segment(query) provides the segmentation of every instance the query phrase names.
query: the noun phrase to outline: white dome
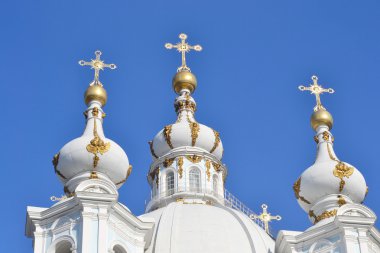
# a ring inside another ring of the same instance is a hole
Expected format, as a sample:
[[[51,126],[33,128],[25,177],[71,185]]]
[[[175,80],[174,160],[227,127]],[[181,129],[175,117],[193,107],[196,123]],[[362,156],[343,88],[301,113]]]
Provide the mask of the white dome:
[[[154,218],[156,223],[151,245],[146,252],[151,253],[155,252],[186,253],[208,253],[212,252],[225,253],[245,253],[260,252],[273,253],[275,242],[266,232],[246,216],[238,211],[222,206],[217,206],[197,204],[184,204],[180,202],[174,202],[165,207],[140,216]]]
[[[61,149],[56,157],[55,168],[56,173],[60,180],[65,184],[72,179],[77,177],[84,173],[99,172],[105,175],[119,188],[125,181],[131,171],[128,158],[123,149],[117,144],[104,136],[102,126],[102,120],[101,116],[103,113],[100,107],[96,109],[101,113],[98,117],[91,114],[94,107],[87,111],[90,115],[88,115],[86,130],[82,136],[73,140],[68,143]],[[97,141],[103,144],[104,151],[101,144],[97,151],[96,149],[96,144],[91,151],[91,142],[94,141],[95,136],[98,137]],[[70,187],[69,191],[74,192],[76,185],[80,182],[76,182],[75,186]]]
[[[194,99],[189,94],[183,94],[176,99],[175,104],[176,110],[178,114],[178,120],[173,124],[167,126],[156,135],[151,143],[152,156],[155,158],[165,155],[175,148],[188,146],[197,147],[216,156],[220,161],[223,155],[223,146],[218,132],[204,125],[199,123],[194,119],[195,103]]]

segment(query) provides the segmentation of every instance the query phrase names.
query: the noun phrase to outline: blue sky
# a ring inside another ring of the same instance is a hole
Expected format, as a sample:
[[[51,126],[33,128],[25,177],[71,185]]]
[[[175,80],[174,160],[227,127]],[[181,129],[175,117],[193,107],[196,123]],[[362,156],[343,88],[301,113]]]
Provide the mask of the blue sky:
[[[0,12],[1,46],[0,81],[3,93],[0,154],[2,158],[2,207],[0,212],[4,220],[0,236],[4,241],[0,245],[0,252],[32,252],[32,241],[24,237],[26,205],[51,207],[50,195],[60,196],[63,188],[54,173],[51,158],[65,143],[82,134],[84,127],[84,112],[83,94],[94,73],[77,65],[79,59],[89,60],[97,49],[103,50],[103,59],[118,65],[117,70],[100,73],[110,100],[105,108],[107,116],[104,126],[106,135],[121,145],[127,153],[134,168],[133,173],[120,191],[120,201],[127,205],[134,214],[141,214],[150,191],[145,177],[151,161],[148,143],[164,125],[174,122],[176,118],[173,107],[174,93],[171,89],[171,79],[180,63],[180,55],[163,47],[166,42],[177,42],[179,32],[187,33],[191,44],[202,44],[204,51],[190,54],[187,61],[198,79],[198,88],[194,95],[198,105],[197,120],[220,131],[225,150],[224,162],[230,168],[226,187],[252,209],[258,212],[262,203],[268,204],[270,213],[282,215],[283,220],[272,224],[275,229],[303,230],[310,226],[307,216],[297,204],[292,188],[293,181],[314,161],[316,149],[309,120],[316,99],[310,95],[301,93],[297,88],[300,84],[309,84],[311,75],[317,74],[322,86],[335,88],[336,94],[322,96],[322,101],[334,117],[335,150],[339,158],[356,166],[364,174],[370,190],[365,204],[380,215],[380,202],[376,201],[380,194],[379,173],[379,134],[378,95],[380,91],[380,2],[375,0],[359,1],[334,0],[199,1],[96,1],[92,0],[40,1],[3,1]]]

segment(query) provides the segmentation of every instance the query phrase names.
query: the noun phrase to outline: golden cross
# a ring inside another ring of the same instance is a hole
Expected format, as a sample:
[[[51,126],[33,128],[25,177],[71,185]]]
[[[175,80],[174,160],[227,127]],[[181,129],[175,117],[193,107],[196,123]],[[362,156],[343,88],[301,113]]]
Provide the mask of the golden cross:
[[[103,62],[100,58],[102,52],[98,50],[96,51],[95,52],[96,58],[91,60],[90,62],[87,62],[83,60],[80,60],[79,63],[82,66],[91,66],[91,69],[94,69],[95,73],[94,80],[90,85],[98,85],[103,86],[99,80],[99,72],[100,70],[104,70],[104,68],[116,69],[117,66],[114,64],[107,64]]]
[[[182,33],[178,36],[181,40],[182,41],[174,45],[170,43],[166,43],[165,46],[168,49],[176,48],[178,52],[180,52],[182,55],[182,64],[177,70],[178,72],[183,71],[190,71],[190,69],[186,64],[186,53],[190,52],[190,50],[201,51],[202,49],[203,48],[199,45],[192,46],[190,45],[186,42],[187,36],[186,34]]]
[[[264,224],[265,231],[269,234],[270,233],[269,228],[269,222],[273,221],[271,220],[276,220],[278,221],[282,219],[282,217],[278,215],[274,216],[271,216],[271,214],[267,212],[267,210],[268,206],[266,204],[262,204],[262,206],[263,212],[259,215],[250,215],[250,218],[253,219],[260,219]]]
[[[301,91],[305,91],[306,90],[311,91],[311,94],[314,94],[316,97],[316,106],[314,107],[314,111],[322,110],[326,110],[321,103],[320,94],[322,94],[326,92],[331,94],[335,92],[332,88],[325,89],[320,85],[318,83],[318,77],[314,75],[311,79],[313,80],[313,84],[310,84],[309,88],[302,85],[298,87]]]

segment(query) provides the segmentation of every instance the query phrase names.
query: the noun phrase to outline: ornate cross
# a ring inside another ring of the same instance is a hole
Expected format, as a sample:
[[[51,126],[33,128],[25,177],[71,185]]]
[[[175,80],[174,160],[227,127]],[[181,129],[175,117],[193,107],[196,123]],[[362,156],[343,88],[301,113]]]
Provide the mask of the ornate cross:
[[[182,33],[178,36],[181,40],[182,41],[174,45],[170,43],[166,43],[165,46],[168,49],[176,48],[178,52],[180,52],[182,55],[182,64],[177,70],[178,72],[183,71],[190,71],[190,69],[186,64],[186,53],[190,52],[190,50],[201,51],[202,49],[203,48],[199,45],[192,46],[190,45],[186,42],[187,36],[186,34]]]
[[[94,69],[95,73],[94,80],[90,85],[98,85],[103,86],[99,80],[99,70],[104,70],[104,68],[116,69],[117,66],[114,64],[107,64],[103,62],[100,58],[102,52],[98,50],[96,51],[95,52],[96,58],[91,60],[90,62],[87,62],[83,60],[80,60],[79,63],[82,66],[91,66],[91,69]]]
[[[320,109],[326,110],[322,105],[321,103],[320,94],[322,94],[326,92],[331,94],[335,92],[332,88],[330,88],[326,89],[319,85],[318,82],[318,77],[314,75],[311,79],[313,80],[313,84],[310,84],[309,88],[302,85],[298,87],[301,91],[305,91],[306,90],[311,91],[311,94],[314,94],[316,97],[316,106],[314,107],[314,111],[322,110]]]
[[[262,206],[263,212],[259,215],[250,215],[250,218],[253,219],[260,219],[264,224],[265,231],[269,234],[270,234],[269,227],[269,222],[273,221],[271,220],[276,220],[278,221],[282,219],[282,217],[278,215],[274,216],[271,216],[271,214],[267,212],[267,210],[268,206],[266,204],[262,204]]]

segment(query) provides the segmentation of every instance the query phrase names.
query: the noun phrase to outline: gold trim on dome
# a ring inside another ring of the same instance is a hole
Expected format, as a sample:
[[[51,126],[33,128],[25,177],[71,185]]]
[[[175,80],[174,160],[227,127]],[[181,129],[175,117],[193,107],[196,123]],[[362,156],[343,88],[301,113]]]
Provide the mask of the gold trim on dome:
[[[323,133],[323,139],[326,141],[328,141],[330,137],[330,136],[329,132],[325,131]]]
[[[207,181],[210,181],[211,171],[210,173],[211,162],[210,160],[206,160],[205,163],[206,169]]]
[[[186,101],[180,101],[176,102],[174,106],[175,106],[175,110],[177,114],[180,111],[185,110],[189,110],[193,112],[197,111],[196,110],[196,104],[193,102],[187,99]]]
[[[215,130],[213,130],[215,138],[214,145],[212,149],[211,148],[210,153],[213,153],[216,149],[218,146],[220,142],[220,136],[219,132],[218,132]]]
[[[337,158],[333,156],[331,149],[329,145],[329,143],[326,143],[329,156],[331,160],[338,162],[340,162]]]
[[[98,177],[97,172],[93,171],[91,171],[89,179],[98,179]]]
[[[163,166],[166,168],[172,165],[174,161],[174,158],[169,158],[171,159],[165,159],[163,163]]]
[[[190,162],[195,163],[199,163],[202,159],[202,157],[201,156],[193,155],[187,155],[186,157]]]
[[[368,195],[369,187],[368,189],[368,185],[366,188],[365,197]]]
[[[221,168],[221,164],[214,162],[212,162],[213,167],[216,172],[220,172],[221,171],[220,166]]]
[[[339,206],[340,207],[346,204],[347,203],[343,196],[339,195],[338,196],[338,201],[337,202]]]
[[[132,171],[132,165],[129,165],[126,176],[124,179],[114,185],[118,185],[123,183],[126,182]]]
[[[181,179],[183,175],[183,166],[184,160],[183,162],[183,157],[179,157],[177,161],[177,165],[179,177]]]
[[[304,202],[308,204],[312,204],[309,201],[302,196],[300,195],[301,187],[301,178],[302,177],[298,178],[296,182],[294,183],[293,188],[296,198],[297,199],[299,199]]]
[[[54,155],[52,161],[54,168],[55,173],[59,175],[61,178],[66,179],[67,179],[57,168],[59,161],[59,159],[60,153],[58,153]]]
[[[172,125],[167,125],[166,127],[165,125],[163,132],[165,140],[168,145],[172,150],[173,148],[173,146],[171,142],[171,137]]]
[[[199,124],[195,122],[190,122],[189,124],[191,131],[192,146],[195,146],[196,141],[198,137],[198,134],[200,130]]]
[[[339,162],[335,167],[333,174],[334,176],[340,179],[339,191],[342,192],[346,182],[345,182],[343,178],[345,177],[348,178],[353,174],[355,168],[347,166],[345,163],[341,162]]]
[[[326,211],[325,211],[321,214],[317,216],[315,215],[313,210],[310,210],[309,213],[309,217],[315,218],[314,219],[314,224],[315,224],[324,219],[333,217],[337,215],[337,209],[332,209],[334,210]]]
[[[158,157],[155,153],[153,147],[153,141],[149,141],[148,144],[149,142],[150,149],[152,156],[154,156],[155,158],[159,158]]]
[[[98,156],[98,154],[104,155],[103,154],[109,151],[110,147],[110,143],[105,143],[99,136],[97,132],[97,127],[96,120],[98,119],[94,119],[94,126],[93,133],[94,137],[87,146],[86,148],[88,152],[94,154],[93,163],[93,167],[96,168],[100,159]]]
[[[313,138],[316,143],[318,144],[319,143],[319,139],[317,135],[316,134]]]
[[[98,117],[99,113],[99,109],[96,107],[95,106],[92,110],[92,116],[97,117]]]
[[[65,194],[69,197],[70,197],[74,196],[74,192],[70,192],[67,186],[63,186],[65,187],[63,189]]]

